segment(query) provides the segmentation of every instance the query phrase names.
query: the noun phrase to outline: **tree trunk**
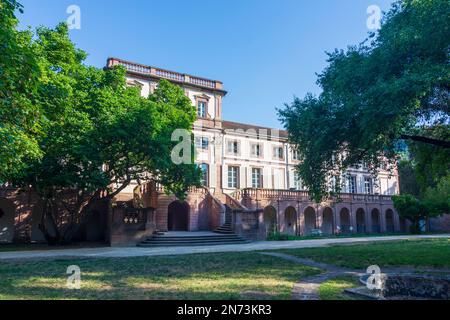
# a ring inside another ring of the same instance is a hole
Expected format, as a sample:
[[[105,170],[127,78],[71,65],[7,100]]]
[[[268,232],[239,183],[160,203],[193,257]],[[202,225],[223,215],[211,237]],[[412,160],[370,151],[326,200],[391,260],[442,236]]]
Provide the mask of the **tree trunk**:
[[[45,199],[44,202],[43,211],[41,219],[39,226],[39,230],[43,233],[44,237],[49,245],[55,245],[60,244],[60,233],[58,229],[57,223],[55,221],[54,214],[54,205],[53,201],[49,199]],[[53,229],[54,234],[51,233],[50,229]]]

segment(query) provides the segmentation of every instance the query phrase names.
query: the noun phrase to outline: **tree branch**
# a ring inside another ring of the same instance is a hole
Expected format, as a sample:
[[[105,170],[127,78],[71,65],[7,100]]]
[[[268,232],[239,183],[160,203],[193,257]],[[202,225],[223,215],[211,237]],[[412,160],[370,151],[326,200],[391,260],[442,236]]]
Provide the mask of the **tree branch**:
[[[450,141],[435,139],[421,136],[411,135],[402,134],[400,137],[405,140],[410,140],[418,142],[420,142],[433,145],[444,148],[450,148]]]

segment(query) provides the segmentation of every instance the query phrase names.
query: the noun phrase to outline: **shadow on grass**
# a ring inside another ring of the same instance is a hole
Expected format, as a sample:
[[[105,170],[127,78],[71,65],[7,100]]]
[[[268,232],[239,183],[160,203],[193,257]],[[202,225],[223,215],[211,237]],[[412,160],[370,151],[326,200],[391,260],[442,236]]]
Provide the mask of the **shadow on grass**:
[[[255,253],[220,253],[218,254],[201,254],[167,257],[150,257],[67,260],[63,259],[48,261],[29,261],[1,262],[0,267],[0,299],[194,299],[198,300],[217,299],[290,299],[293,286],[301,277],[317,274],[319,270],[300,265],[274,257],[265,256]],[[81,290],[70,290],[66,288],[67,275],[66,270],[69,265],[78,265],[81,270]]]

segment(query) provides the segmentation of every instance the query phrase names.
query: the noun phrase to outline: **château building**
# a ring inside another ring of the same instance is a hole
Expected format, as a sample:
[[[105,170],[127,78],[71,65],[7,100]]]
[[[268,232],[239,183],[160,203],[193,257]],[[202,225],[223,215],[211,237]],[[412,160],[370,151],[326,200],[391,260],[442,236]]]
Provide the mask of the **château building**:
[[[353,232],[368,233],[407,231],[406,221],[400,220],[393,207],[391,196],[399,193],[398,176],[396,170],[381,170],[376,181],[364,166],[349,169],[343,176],[343,193],[339,201],[331,199],[320,204],[311,201],[295,171],[295,167],[298,162],[296,153],[288,142],[288,135],[287,131],[228,121],[222,118],[222,112],[227,93],[222,82],[148,66],[115,58],[108,58],[107,67],[121,65],[127,69],[127,85],[140,87],[143,96],[147,96],[153,92],[161,79],[166,79],[181,86],[197,110],[197,118],[193,130],[195,138],[196,162],[202,169],[202,180],[205,190],[191,190],[185,203],[181,203],[175,198],[164,194],[156,185],[151,192],[156,194],[155,211],[156,231],[186,231],[215,230],[224,223],[227,209],[233,208],[236,216],[231,227],[232,231],[252,237],[264,238],[267,233],[275,229],[280,232],[294,234],[307,234],[319,230],[323,233],[331,234],[337,232],[349,233]],[[130,199],[137,185],[131,185],[118,196],[118,200]],[[208,197],[213,204],[206,205]]]
[[[396,169],[381,169],[375,181],[364,165],[352,168],[342,175],[343,186],[341,195],[316,203],[311,200],[295,170],[298,158],[294,149],[289,145],[287,131],[228,121],[222,118],[222,112],[227,93],[222,82],[148,66],[115,58],[109,58],[106,68],[122,65],[127,69],[127,85],[140,87],[142,96],[148,96],[156,89],[161,79],[166,79],[182,87],[185,93],[197,110],[197,118],[193,130],[195,138],[196,162],[202,170],[202,188],[191,188],[185,201],[179,201],[175,196],[166,194],[161,186],[154,181],[141,185],[134,183],[128,186],[110,203],[101,202],[92,206],[88,221],[83,224],[75,238],[77,240],[104,241],[112,245],[136,245],[158,233],[170,231],[213,231],[219,234],[235,235],[252,240],[265,240],[270,232],[277,232],[294,235],[408,232],[408,222],[399,217],[394,208],[391,196],[399,193],[399,181]],[[25,241],[37,242],[44,241],[39,225],[42,219],[43,203],[35,192],[2,187],[0,191],[0,242]],[[442,231],[450,229],[449,215],[439,219],[431,219],[428,230]],[[57,221],[67,221],[63,208]]]

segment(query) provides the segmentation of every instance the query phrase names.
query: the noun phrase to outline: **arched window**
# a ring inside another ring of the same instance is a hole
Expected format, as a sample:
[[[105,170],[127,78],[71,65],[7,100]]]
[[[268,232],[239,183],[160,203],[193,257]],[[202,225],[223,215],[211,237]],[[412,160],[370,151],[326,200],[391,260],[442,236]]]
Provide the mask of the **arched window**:
[[[207,164],[201,164],[200,167],[202,173],[201,176],[201,184],[206,187],[209,187],[209,165]]]

